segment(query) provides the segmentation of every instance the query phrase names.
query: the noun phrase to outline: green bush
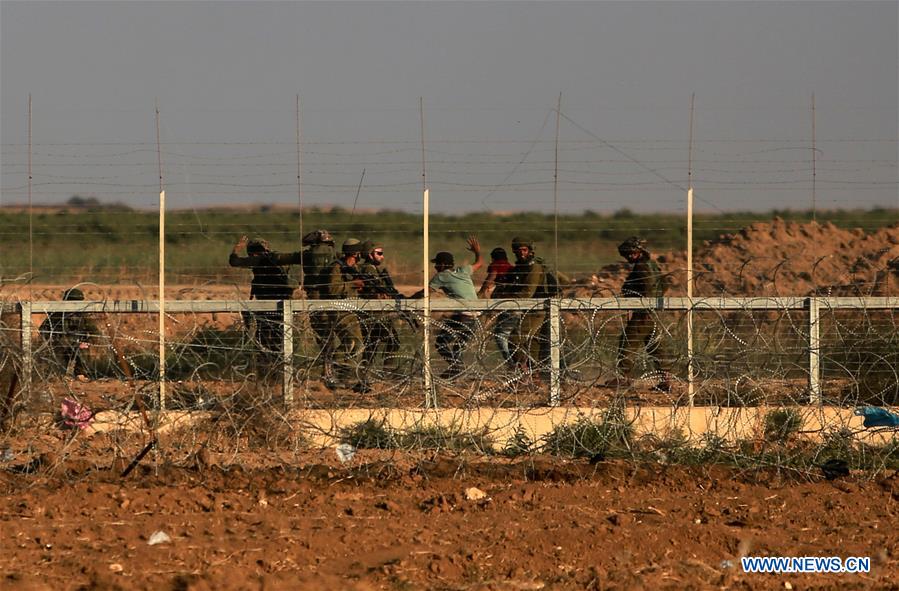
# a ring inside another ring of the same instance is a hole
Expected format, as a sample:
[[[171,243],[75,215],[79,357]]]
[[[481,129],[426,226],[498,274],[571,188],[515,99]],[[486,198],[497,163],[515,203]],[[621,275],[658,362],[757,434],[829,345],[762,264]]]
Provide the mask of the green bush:
[[[512,457],[529,454],[534,450],[535,444],[534,440],[530,438],[523,427],[518,425],[513,435],[502,449],[501,454],[507,456]]]
[[[368,419],[340,430],[339,437],[340,441],[351,445],[356,448],[363,449],[394,449],[398,447],[398,434],[382,420]]]
[[[598,422],[582,416],[575,423],[558,426],[545,436],[543,442],[543,450],[554,455],[577,457],[616,456],[628,455],[632,453],[631,441],[633,437],[633,426],[625,420],[623,409],[614,407],[606,411]]]
[[[767,413],[765,417],[764,435],[765,441],[776,443],[785,443],[800,431],[802,424],[802,418],[796,409],[788,409],[782,408]]]
[[[399,438],[401,447],[405,449],[425,449],[444,450],[454,452],[469,451],[479,453],[493,453],[493,440],[484,432],[464,432],[454,427],[446,427],[438,425],[425,427],[417,427],[401,433]]]

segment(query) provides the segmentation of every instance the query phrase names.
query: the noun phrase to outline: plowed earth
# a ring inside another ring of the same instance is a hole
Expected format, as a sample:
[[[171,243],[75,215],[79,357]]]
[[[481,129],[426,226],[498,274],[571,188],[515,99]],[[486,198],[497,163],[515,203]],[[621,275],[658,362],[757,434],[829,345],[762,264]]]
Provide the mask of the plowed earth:
[[[342,466],[331,449],[268,468],[264,459],[227,465],[205,455],[186,466],[154,465],[152,453],[127,478],[100,463],[45,458],[29,465],[33,473],[0,472],[1,587],[12,589],[645,589],[665,588],[812,589],[894,588],[899,576],[899,537],[896,533],[899,478],[851,476],[831,483],[816,476],[770,471],[741,472],[722,467],[688,468],[627,463],[574,461],[537,457],[522,460],[434,457],[426,459],[364,451]],[[740,555],[872,557],[868,574],[743,574]],[[172,541],[154,545],[147,543],[155,532],[163,531]],[[480,500],[470,487],[486,493]]]

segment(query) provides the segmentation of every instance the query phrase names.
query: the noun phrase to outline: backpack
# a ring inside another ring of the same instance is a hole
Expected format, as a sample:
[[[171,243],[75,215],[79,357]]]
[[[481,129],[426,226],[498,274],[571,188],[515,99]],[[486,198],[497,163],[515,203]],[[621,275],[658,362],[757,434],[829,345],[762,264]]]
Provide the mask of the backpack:
[[[537,288],[533,297],[536,298],[550,298],[558,296],[561,292],[558,279],[555,273],[549,269],[543,260],[538,258],[536,261],[544,267],[544,281],[542,285]]]
[[[310,246],[304,250],[302,260],[304,282],[304,288],[309,299],[321,299],[321,291],[327,286],[330,268],[336,259],[336,251],[333,245],[326,243],[319,243]]]

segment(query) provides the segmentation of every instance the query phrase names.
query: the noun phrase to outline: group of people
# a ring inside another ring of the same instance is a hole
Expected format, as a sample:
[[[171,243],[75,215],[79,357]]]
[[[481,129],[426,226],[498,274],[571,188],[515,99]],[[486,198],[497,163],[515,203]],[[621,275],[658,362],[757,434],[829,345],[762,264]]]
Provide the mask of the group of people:
[[[273,251],[265,240],[240,237],[228,259],[231,266],[251,269],[252,275],[250,298],[260,300],[276,300],[291,299],[294,289],[285,268],[290,265],[300,265],[303,271],[303,289],[308,300],[372,299],[402,298],[384,264],[384,245],[373,241],[362,241],[352,238],[345,240],[338,253],[333,237],[327,230],[316,230],[305,235],[302,240],[304,248],[299,252],[281,253]],[[323,370],[323,382],[330,388],[347,387],[359,392],[369,391],[368,376],[379,350],[383,351],[383,370],[397,371],[400,345],[394,316],[364,314],[349,310],[332,311],[315,311],[310,314],[310,324],[319,347]],[[275,362],[280,355],[283,337],[283,325],[278,312],[256,312],[246,317],[256,325],[256,333],[263,355]],[[246,256],[240,254],[245,248]]]
[[[287,272],[290,265],[302,266],[305,297],[310,300],[422,298],[424,289],[407,297],[398,291],[385,264],[385,247],[379,242],[347,238],[338,251],[331,233],[320,228],[303,236],[303,250],[290,253],[275,252],[265,240],[240,237],[229,256],[229,265],[252,270],[250,300],[289,300],[296,289]],[[396,375],[401,365],[399,329],[405,322],[417,326],[415,318],[401,313],[364,311],[364,306],[352,305],[344,309],[310,312],[310,320],[321,362],[323,382],[328,388],[349,388],[357,392],[368,392],[377,364],[384,375]],[[502,300],[554,298],[559,292],[559,278],[537,254],[534,240],[518,237],[511,240],[512,262],[502,246],[491,250],[485,281],[476,289],[472,275],[484,266],[479,241],[472,235],[465,242],[474,259],[458,265],[452,252],[441,251],[431,260],[435,270],[427,289],[461,301],[489,298]],[[550,373],[550,325],[544,307],[523,309],[502,309],[495,317],[491,334],[503,360],[497,374],[538,383]],[[56,312],[49,314],[39,330],[57,367],[69,375],[85,375],[84,354],[100,333],[87,314],[80,312]],[[644,349],[657,379],[656,390],[670,391],[669,375],[658,362],[662,341],[659,326],[650,310],[633,310],[619,339],[615,376],[608,385],[626,385],[638,354]],[[619,253],[632,265],[621,292],[624,297],[657,298],[665,294],[665,279],[642,239],[633,236],[618,246]],[[436,349],[447,365],[439,377],[447,381],[463,372],[463,354],[478,325],[478,312],[460,309],[441,321],[436,336]],[[261,366],[275,368],[281,362],[284,334],[282,313],[275,311],[256,311],[243,314],[246,325],[255,332]],[[63,294],[64,301],[84,300],[81,289],[71,288]],[[568,373],[565,356],[560,354],[561,371]],[[131,375],[123,358],[117,355],[126,375]]]
[[[228,259],[232,267],[249,268],[252,272],[250,299],[267,300],[291,299],[294,289],[285,267],[300,264],[303,271],[303,289],[308,300],[395,299],[406,297],[397,290],[385,264],[385,251],[383,243],[347,238],[338,251],[332,235],[326,230],[316,230],[302,237],[303,250],[291,253],[273,252],[265,240],[240,237]],[[390,373],[399,370],[399,315],[389,312],[376,313],[350,308],[346,310],[313,311],[309,319],[321,354],[323,382],[330,388],[348,387],[357,392],[367,392],[380,351],[383,371]],[[474,256],[473,262],[458,265],[452,252],[440,251],[432,260],[435,272],[427,288],[458,300],[544,298],[559,295],[559,278],[536,253],[535,241],[517,236],[511,241],[514,263],[502,247],[492,249],[486,278],[477,290],[472,275],[484,265],[477,237],[469,236],[466,247]],[[550,345],[548,317],[542,307],[525,310],[503,310],[497,315],[493,329],[494,340],[503,360],[502,372],[537,382],[549,372]],[[619,341],[616,384],[624,384],[640,350],[645,349],[660,378],[656,388],[667,392],[671,386],[657,356],[661,342],[659,327],[649,310],[633,310]],[[661,297],[665,292],[665,280],[657,264],[653,261],[644,240],[634,237],[619,245],[619,253],[632,265],[621,294],[626,297]],[[443,320],[436,336],[436,349],[448,365],[439,377],[450,381],[463,371],[463,353],[474,334],[479,314],[463,309]],[[280,356],[284,330],[279,312],[255,312],[246,316],[249,323],[255,323],[261,354],[274,364]],[[407,297],[423,298],[424,289]]]

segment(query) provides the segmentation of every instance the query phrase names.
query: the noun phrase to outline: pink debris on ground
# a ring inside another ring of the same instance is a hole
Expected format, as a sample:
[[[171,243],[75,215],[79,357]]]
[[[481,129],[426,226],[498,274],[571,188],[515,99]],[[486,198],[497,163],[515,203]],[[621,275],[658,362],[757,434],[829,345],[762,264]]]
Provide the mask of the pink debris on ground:
[[[85,406],[69,398],[66,398],[62,401],[60,410],[63,424],[68,427],[76,427],[80,429],[85,429],[90,423],[93,417],[93,413]]]

